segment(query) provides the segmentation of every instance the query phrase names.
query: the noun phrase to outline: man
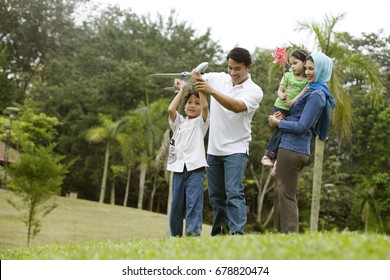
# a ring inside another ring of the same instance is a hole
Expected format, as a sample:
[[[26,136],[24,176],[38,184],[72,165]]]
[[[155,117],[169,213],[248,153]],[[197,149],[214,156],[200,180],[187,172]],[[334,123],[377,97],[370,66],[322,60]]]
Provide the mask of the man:
[[[208,182],[208,189],[210,202],[213,209],[213,225],[211,235],[227,234],[244,234],[244,226],[247,219],[243,180],[249,152],[249,143],[251,139],[251,124],[252,118],[263,97],[262,89],[252,81],[249,73],[252,67],[251,54],[245,49],[237,47],[231,50],[227,56],[228,73],[208,73],[203,75],[203,79],[198,79],[195,83],[195,90],[211,95],[210,108],[210,124],[207,157],[208,166],[206,170]]]

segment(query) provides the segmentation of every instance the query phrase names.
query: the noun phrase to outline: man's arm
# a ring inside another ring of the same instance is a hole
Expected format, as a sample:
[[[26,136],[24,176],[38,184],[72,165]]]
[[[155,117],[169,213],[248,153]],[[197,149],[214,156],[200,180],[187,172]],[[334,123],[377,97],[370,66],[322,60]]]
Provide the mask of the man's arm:
[[[209,86],[207,82],[203,81],[201,78],[197,78],[197,80],[194,85],[196,90],[199,92],[203,92],[212,96],[224,107],[227,109],[236,113],[247,111],[247,107],[245,103],[242,101],[225,95]]]

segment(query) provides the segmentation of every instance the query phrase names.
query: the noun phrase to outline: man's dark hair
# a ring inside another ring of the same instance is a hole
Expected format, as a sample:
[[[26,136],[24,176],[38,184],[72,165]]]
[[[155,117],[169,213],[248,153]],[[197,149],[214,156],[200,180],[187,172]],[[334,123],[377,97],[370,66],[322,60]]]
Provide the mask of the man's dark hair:
[[[229,60],[229,58],[239,63],[244,63],[246,67],[252,64],[251,56],[248,50],[244,49],[245,48],[236,47],[229,52],[226,59]]]

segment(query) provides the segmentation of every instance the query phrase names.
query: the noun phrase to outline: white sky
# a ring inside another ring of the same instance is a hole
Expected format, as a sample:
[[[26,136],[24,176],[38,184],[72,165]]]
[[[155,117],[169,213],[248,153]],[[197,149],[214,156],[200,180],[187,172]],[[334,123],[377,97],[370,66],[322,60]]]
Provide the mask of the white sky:
[[[265,48],[285,47],[289,42],[305,44],[310,52],[313,48],[312,44],[305,38],[308,34],[300,34],[294,30],[298,21],[307,22],[315,21],[321,23],[327,15],[339,15],[346,12],[344,20],[340,21],[335,30],[339,32],[347,32],[354,36],[360,37],[362,32],[376,32],[380,29],[384,30],[386,35],[389,35],[390,20],[388,0],[322,0],[303,0],[299,1],[287,0],[196,0],[192,1],[178,0],[93,0],[102,3],[117,4],[122,8],[129,8],[138,15],[150,15],[153,20],[158,13],[165,18],[169,17],[171,9],[175,9],[179,22],[185,21],[202,35],[210,26],[213,40],[217,41],[226,52],[237,45],[253,52],[256,47]]]

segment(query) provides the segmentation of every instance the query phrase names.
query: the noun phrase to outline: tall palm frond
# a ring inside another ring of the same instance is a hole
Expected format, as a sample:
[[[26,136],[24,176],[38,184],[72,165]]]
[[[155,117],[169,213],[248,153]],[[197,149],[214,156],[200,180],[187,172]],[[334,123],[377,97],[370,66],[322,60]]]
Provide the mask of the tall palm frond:
[[[345,13],[337,16],[326,16],[323,23],[311,22],[298,22],[298,26],[297,31],[307,31],[310,35],[314,35],[314,38],[317,50],[324,53],[333,59],[334,65],[331,79],[328,84],[330,90],[336,102],[336,107],[332,114],[332,129],[336,132],[336,136],[340,147],[345,140],[352,137],[353,113],[352,99],[348,90],[350,86],[354,85],[357,79],[361,80],[367,89],[367,93],[372,96],[373,104],[379,104],[382,100],[381,96],[383,87],[380,77],[379,67],[367,56],[364,56],[358,49],[352,50],[347,47],[342,45],[336,38],[334,29],[337,23],[345,18]],[[321,187],[322,183],[322,165],[324,158],[324,144],[316,137],[313,183],[312,205],[311,222],[310,226],[311,230],[317,230],[318,226]],[[352,76],[355,80],[351,81]]]

